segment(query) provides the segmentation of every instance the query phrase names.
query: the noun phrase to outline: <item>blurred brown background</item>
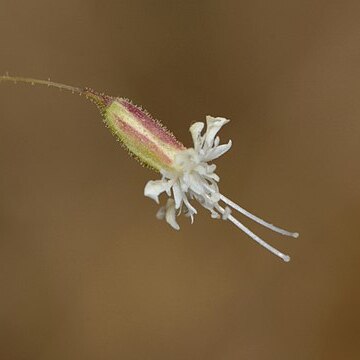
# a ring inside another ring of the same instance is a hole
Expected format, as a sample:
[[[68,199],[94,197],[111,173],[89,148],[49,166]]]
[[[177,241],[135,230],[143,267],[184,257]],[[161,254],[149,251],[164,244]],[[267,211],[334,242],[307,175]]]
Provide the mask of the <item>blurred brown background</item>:
[[[234,1],[121,1],[4,1],[0,2],[0,71],[91,87],[110,94],[128,97],[161,120],[189,147],[190,143],[189,125],[209,114],[228,117],[233,121],[221,131],[221,140],[233,139],[233,149],[217,163],[223,192],[238,203],[273,223],[301,233],[299,240],[283,238],[245,220],[253,230],[293,258],[287,265],[255,244],[229,223],[213,220],[202,210],[193,225],[181,218],[179,233],[154,218],[158,205],[143,196],[144,183],[159,176],[131,160],[105,128],[95,107],[77,96],[51,89],[0,83],[0,360],[124,359],[359,359],[360,319],[359,301],[360,129],[360,3],[356,1],[258,0]]]

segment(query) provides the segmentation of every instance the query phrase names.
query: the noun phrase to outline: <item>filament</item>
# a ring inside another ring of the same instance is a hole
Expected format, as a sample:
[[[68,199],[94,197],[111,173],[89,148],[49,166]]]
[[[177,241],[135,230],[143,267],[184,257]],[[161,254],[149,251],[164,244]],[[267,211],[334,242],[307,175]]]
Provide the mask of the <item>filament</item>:
[[[296,232],[290,232],[281,228],[277,227],[272,224],[265,221],[252,214],[232,201],[226,197],[220,194],[220,197],[222,201],[231,207],[249,218],[265,227],[270,229],[275,232],[279,233],[286,236],[290,236],[296,238],[300,235]]]
[[[240,222],[230,214],[225,214],[227,215],[227,219],[232,222],[232,223],[246,234],[260,245],[275,255],[281,258],[283,261],[288,262],[290,261],[290,257],[288,255],[284,254],[266,242],[254,233]],[[219,205],[218,206],[219,211],[223,214],[227,211]]]

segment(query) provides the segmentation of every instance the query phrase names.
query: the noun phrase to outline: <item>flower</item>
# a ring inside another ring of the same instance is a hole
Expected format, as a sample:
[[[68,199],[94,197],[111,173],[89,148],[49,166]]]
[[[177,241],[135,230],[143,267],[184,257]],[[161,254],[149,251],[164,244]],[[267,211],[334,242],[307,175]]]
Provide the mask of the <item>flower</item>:
[[[220,193],[218,185],[220,178],[215,172],[217,165],[209,163],[226,153],[230,149],[232,144],[231,140],[226,144],[220,145],[220,140],[216,133],[230,120],[220,117],[206,116],[206,131],[202,134],[205,124],[201,122],[194,123],[190,128],[194,147],[182,150],[175,154],[174,160],[170,169],[160,169],[162,178],[158,180],[152,180],[147,183],[144,190],[144,195],[151,198],[159,204],[159,195],[165,193],[169,196],[165,206],[160,207],[156,215],[157,219],[165,219],[176,231],[180,228],[175,218],[184,210],[185,216],[190,217],[192,222],[197,211],[189,201],[194,199],[210,212],[212,218],[220,218],[230,221],[254,240],[274,254],[288,262],[290,257],[282,253],[257,236],[236,219],[232,214],[232,209],[237,211],[264,226],[283,235],[298,237],[298,233],[289,232],[270,224],[250,213]],[[226,204],[221,207],[220,202]]]
[[[160,171],[162,175],[162,179],[148,182],[145,187],[144,194],[159,203],[159,195],[164,192],[168,193],[169,198],[165,207],[160,208],[157,217],[161,219],[165,218],[168,223],[175,229],[179,229],[175,216],[175,210],[181,211],[184,206],[185,215],[191,218],[192,223],[197,210],[190,203],[189,199],[196,199],[202,206],[210,211],[213,218],[218,218],[225,212],[220,210],[218,204],[220,197],[218,186],[219,176],[215,173],[216,165],[207,163],[219,157],[230,149],[232,144],[231,141],[223,145],[219,145],[220,139],[216,135],[220,128],[230,120],[223,118],[215,118],[208,115],[207,120],[207,129],[203,137],[201,133],[204,127],[204,123],[200,122],[195,123],[189,128],[194,142],[194,147],[178,152],[175,156],[172,168],[168,170],[163,169]],[[173,199],[170,197],[172,192]]]
[[[89,88],[80,88],[49,81],[18,77],[12,77],[7,74],[0,76],[0,80],[45,85],[54,87],[82,95],[96,104],[102,115],[105,123],[125,148],[142,164],[158,172],[163,176],[160,180],[152,180],[147,183],[143,194],[159,203],[159,196],[165,192],[168,196],[166,204],[159,209],[156,215],[157,219],[165,219],[172,228],[179,230],[179,226],[175,218],[182,212],[193,221],[197,211],[190,201],[195,200],[211,213],[211,217],[215,219],[220,218],[231,222],[258,243],[277,256],[288,262],[290,258],[267,243],[247,228],[232,215],[232,210],[235,210],[263,226],[281,234],[297,238],[300,234],[290,232],[277,227],[255,216],[220,193],[218,185],[220,178],[215,172],[217,166],[211,163],[230,149],[232,144],[231,140],[226,144],[221,144],[217,132],[230,120],[220,117],[206,116],[206,129],[203,134],[205,124],[201,122],[194,123],[190,128],[194,146],[188,149],[174,137],[175,136],[158,121],[153,119],[146,111],[134,105],[128,99],[113,97],[99,93]]]

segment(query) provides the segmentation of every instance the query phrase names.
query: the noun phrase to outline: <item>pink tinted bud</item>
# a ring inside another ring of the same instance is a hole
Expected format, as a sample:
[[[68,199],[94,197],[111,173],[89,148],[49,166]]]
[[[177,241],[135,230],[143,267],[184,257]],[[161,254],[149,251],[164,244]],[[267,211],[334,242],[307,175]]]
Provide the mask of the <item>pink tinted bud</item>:
[[[89,89],[85,89],[84,94],[99,107],[104,118],[105,123],[128,151],[132,155],[142,164],[158,171],[162,170],[169,170],[173,168],[175,156],[180,151],[185,150],[185,146],[177,140],[173,134],[158,121],[154,119],[144,110],[136,106],[126,99],[122,98],[114,98],[104,95],[99,94]]]

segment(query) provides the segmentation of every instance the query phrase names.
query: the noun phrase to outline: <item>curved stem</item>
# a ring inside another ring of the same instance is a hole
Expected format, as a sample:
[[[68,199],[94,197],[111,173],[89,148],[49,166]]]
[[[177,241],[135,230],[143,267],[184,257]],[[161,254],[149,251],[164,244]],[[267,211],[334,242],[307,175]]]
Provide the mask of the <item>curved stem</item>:
[[[68,85],[51,81],[50,79],[46,80],[42,80],[24,77],[12,76],[6,75],[8,74],[0,76],[0,82],[3,81],[8,81],[13,82],[16,84],[17,82],[28,83],[32,85],[38,84],[41,85],[45,85],[49,87],[53,87],[57,88],[61,90],[71,91],[73,93],[83,94],[85,89],[81,89],[81,88]]]

